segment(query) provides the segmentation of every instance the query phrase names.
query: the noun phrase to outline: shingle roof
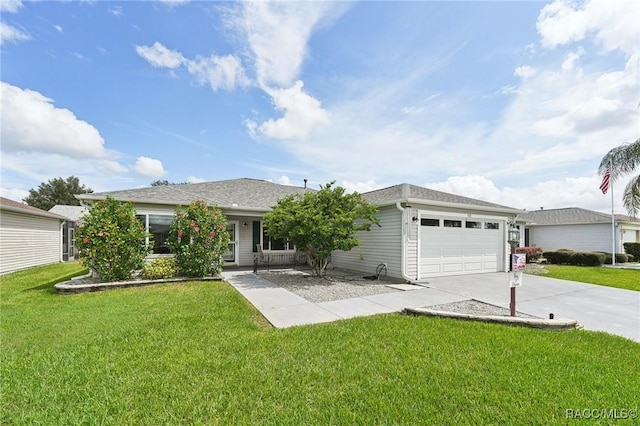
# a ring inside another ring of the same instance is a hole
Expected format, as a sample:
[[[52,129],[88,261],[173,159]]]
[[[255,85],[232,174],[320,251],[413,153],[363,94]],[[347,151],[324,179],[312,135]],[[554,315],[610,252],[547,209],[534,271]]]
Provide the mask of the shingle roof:
[[[53,218],[63,220],[67,219],[66,218],[50,212],[16,201],[2,197],[0,197],[0,209],[17,212]]]
[[[371,203],[376,204],[383,204],[387,202],[392,202],[400,200],[423,200],[427,202],[431,201],[481,207],[486,207],[494,209],[518,210],[510,207],[445,192],[438,191],[427,188],[405,183],[369,192],[362,194],[364,198]]]
[[[82,206],[57,205],[54,205],[49,211],[69,219],[73,221],[77,221],[87,212],[87,208]]]
[[[276,205],[279,199],[291,194],[300,194],[314,189],[292,186],[282,185],[267,181],[247,178],[198,183],[156,186],[125,190],[96,193],[80,194],[75,196],[82,200],[95,200],[104,199],[108,196],[123,201],[131,201],[149,203],[180,205],[187,205],[191,202],[198,199],[206,201],[208,205],[215,205],[224,209],[252,209],[268,211],[272,206]]]
[[[518,218],[533,222],[530,226],[543,225],[555,225],[611,223],[611,215],[595,211],[574,207],[569,208],[549,209],[527,212],[520,215]],[[633,222],[638,223],[638,220],[624,215],[615,215],[616,221]]]

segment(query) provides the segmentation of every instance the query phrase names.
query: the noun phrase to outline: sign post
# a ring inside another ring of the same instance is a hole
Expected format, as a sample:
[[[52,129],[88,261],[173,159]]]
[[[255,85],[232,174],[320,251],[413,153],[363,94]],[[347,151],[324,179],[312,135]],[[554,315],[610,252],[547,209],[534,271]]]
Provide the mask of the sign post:
[[[519,253],[521,254],[512,254],[511,261],[512,259],[511,265],[512,275],[510,281],[510,315],[513,317],[517,316],[516,311],[516,288],[522,285],[523,272],[526,267],[526,254]]]

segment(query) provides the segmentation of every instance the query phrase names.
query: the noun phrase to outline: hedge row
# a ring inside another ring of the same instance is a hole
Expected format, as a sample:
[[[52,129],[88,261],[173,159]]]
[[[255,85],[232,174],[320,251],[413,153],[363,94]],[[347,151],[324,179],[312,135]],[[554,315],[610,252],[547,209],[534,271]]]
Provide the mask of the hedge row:
[[[600,266],[606,263],[611,264],[612,257],[610,253],[600,252],[577,252],[569,250],[557,250],[555,251],[547,251],[543,253],[544,258],[546,259],[548,263],[581,266]],[[623,253],[616,253],[616,263],[625,263],[634,259],[634,256]]]
[[[628,242],[623,244],[626,253],[630,255],[633,255],[634,259],[639,260],[640,260],[640,242]]]

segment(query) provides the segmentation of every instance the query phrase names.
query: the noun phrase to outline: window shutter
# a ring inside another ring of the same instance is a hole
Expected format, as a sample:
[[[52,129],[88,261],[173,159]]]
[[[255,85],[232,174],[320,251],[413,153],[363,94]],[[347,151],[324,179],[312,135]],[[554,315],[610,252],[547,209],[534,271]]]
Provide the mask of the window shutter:
[[[252,250],[255,254],[258,250],[257,249],[257,244],[261,244],[260,237],[261,236],[260,229],[260,221],[253,221],[253,243]]]

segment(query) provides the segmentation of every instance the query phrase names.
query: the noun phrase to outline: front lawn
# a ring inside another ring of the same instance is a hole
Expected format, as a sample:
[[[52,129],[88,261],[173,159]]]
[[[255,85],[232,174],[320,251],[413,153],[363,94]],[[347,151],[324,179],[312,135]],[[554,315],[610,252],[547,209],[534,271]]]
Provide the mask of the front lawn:
[[[194,424],[310,424],[424,424],[477,425],[565,424],[574,422],[566,418],[567,410],[637,410],[640,388],[640,345],[621,337],[587,331],[553,332],[447,319],[392,314],[279,330],[271,328],[251,305],[227,283],[214,281],[173,284],[64,296],[54,294],[50,285],[20,275],[2,276],[0,287],[2,400],[0,424],[106,424],[129,425]],[[615,424],[632,424],[632,419],[621,419]]]
[[[625,289],[637,291],[640,291],[640,270],[622,269],[604,267],[570,266],[564,265],[546,265],[545,267],[549,272],[546,277],[575,281]]]

